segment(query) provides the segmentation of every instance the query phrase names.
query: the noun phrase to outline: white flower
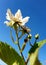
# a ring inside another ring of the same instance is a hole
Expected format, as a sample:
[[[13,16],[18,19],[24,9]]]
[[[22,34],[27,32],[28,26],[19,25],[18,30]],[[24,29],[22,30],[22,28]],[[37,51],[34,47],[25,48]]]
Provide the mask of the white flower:
[[[14,23],[16,23],[16,22],[19,23],[22,26],[25,25],[25,23],[27,23],[30,17],[27,16],[27,17],[23,18],[20,9],[18,9],[18,11],[15,13],[15,15],[13,15],[10,10],[10,9],[8,9],[6,14],[6,18],[8,21],[3,22],[8,26],[13,26]],[[10,21],[8,22],[8,21]]]

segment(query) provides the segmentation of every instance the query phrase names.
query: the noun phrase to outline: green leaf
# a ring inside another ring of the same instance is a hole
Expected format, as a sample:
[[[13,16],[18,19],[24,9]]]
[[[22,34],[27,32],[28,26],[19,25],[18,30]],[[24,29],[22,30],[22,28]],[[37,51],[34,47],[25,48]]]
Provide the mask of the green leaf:
[[[0,59],[1,59],[6,63],[9,65],[25,65],[24,60],[22,58],[12,47],[5,43],[1,42],[0,43]]]
[[[33,54],[33,51],[30,55],[30,65],[41,65],[41,64],[38,58],[38,54],[39,48],[37,48]]]
[[[29,52],[30,58],[30,65],[42,65],[39,60],[38,58],[38,54],[39,50],[46,42],[46,40],[42,40],[42,41],[35,43],[33,47],[31,48]]]
[[[38,43],[39,48],[40,48],[46,43],[46,39],[44,40],[43,40],[39,42]]]

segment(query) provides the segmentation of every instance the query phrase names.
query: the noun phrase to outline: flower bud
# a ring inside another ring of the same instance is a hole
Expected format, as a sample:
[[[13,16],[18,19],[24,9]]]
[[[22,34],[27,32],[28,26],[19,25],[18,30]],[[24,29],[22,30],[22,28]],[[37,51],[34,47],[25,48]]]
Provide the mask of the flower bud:
[[[30,33],[28,36],[28,39],[31,39],[32,35]]]
[[[28,38],[24,39],[24,42],[27,43],[28,42]]]
[[[35,37],[35,39],[38,39],[39,38],[39,34],[36,34]]]

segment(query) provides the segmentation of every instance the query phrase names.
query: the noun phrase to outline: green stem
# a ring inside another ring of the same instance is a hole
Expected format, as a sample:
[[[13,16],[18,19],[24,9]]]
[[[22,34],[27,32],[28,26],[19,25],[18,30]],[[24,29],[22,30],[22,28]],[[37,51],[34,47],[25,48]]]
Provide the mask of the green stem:
[[[26,64],[27,65],[30,58],[30,54],[27,59]]]
[[[21,50],[19,43],[18,32],[19,31],[16,31],[16,35],[18,43],[18,46],[19,50]],[[20,51],[21,55],[25,63],[25,60],[22,52]]]
[[[33,46],[30,41],[29,39],[29,43],[32,48]]]
[[[27,59],[26,64],[27,65],[30,59],[30,54]],[[29,43],[32,48],[33,46],[30,41],[29,39]]]

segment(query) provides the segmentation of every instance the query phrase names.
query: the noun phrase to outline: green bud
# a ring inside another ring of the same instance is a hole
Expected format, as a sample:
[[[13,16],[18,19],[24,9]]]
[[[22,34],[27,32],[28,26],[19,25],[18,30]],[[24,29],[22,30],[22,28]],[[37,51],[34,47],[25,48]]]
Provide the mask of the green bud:
[[[38,39],[39,38],[39,34],[36,34],[35,37],[35,39]]]
[[[28,38],[31,39],[32,35],[30,34],[29,33]]]

